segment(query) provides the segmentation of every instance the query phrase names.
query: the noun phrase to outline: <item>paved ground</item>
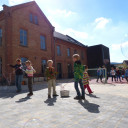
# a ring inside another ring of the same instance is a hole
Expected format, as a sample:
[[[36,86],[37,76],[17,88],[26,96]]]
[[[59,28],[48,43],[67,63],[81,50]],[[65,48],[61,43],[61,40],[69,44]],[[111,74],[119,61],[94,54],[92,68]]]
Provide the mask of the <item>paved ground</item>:
[[[23,93],[16,95],[14,87],[0,87],[0,128],[128,128],[128,84],[100,84],[102,83],[96,84],[91,84],[91,87],[94,92],[94,95],[86,95],[86,101],[77,101],[72,98],[76,95],[72,81],[67,84],[65,82],[69,82],[67,80],[63,80],[58,83],[57,90],[59,94],[60,90],[60,85],[64,85],[66,84],[65,88],[70,90],[70,98],[61,98],[59,97],[48,100],[47,97],[47,93],[46,82],[43,86],[38,83],[34,86],[34,95],[30,98],[26,97],[27,91],[27,86],[23,86]]]

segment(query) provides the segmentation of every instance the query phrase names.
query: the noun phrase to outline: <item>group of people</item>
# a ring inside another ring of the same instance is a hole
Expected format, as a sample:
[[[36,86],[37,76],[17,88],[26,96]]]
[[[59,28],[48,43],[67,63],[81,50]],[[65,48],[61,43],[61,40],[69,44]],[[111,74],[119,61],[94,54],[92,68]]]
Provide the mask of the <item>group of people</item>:
[[[110,74],[112,78],[112,83],[114,78],[115,82],[117,82],[119,80],[121,83],[121,76],[123,81],[124,77],[128,83],[128,68],[124,69],[126,68],[120,69],[118,68],[114,69],[113,66],[110,72]]]
[[[89,93],[89,94],[93,93],[89,85],[89,78],[88,71],[87,73],[88,67],[86,66],[81,64],[80,58],[79,54],[75,54],[73,55],[74,69],[74,78],[75,82],[74,83],[74,87],[76,91],[77,94],[76,97],[73,98],[77,100],[85,99],[85,91],[86,87]],[[33,87],[32,89],[33,77],[34,73],[36,73],[36,72],[32,65],[31,61],[27,60],[25,63],[26,67],[25,70],[23,67],[20,59],[17,59],[16,61],[16,65],[12,65],[8,64],[10,67],[15,68],[15,82],[17,90],[17,94],[18,93],[22,91],[22,86],[23,74],[25,73],[27,75],[28,81],[28,86],[29,94],[28,92],[27,96],[32,96],[33,94]],[[45,73],[46,78],[47,76],[48,88],[48,98],[51,98],[51,96],[55,97],[59,95],[57,94],[56,89],[56,78],[57,72],[56,72],[54,67],[53,66],[53,62],[52,60],[48,60],[47,63],[47,67]],[[80,85],[81,91],[79,89],[78,84]],[[52,90],[53,88],[53,92],[52,94]]]
[[[106,73],[107,77],[108,80],[109,73],[111,78],[112,78],[112,83],[114,79],[116,81],[114,82],[119,82],[117,81],[123,82],[121,81],[125,78],[128,83],[128,68],[124,69],[126,68],[120,69],[117,67],[115,70],[112,66],[110,73],[108,71],[107,75]],[[105,76],[105,70],[104,69],[106,68],[103,68],[99,67],[97,71],[97,81],[96,82],[100,81],[99,80],[99,78],[102,83],[103,76]],[[122,80],[121,79],[122,77]]]

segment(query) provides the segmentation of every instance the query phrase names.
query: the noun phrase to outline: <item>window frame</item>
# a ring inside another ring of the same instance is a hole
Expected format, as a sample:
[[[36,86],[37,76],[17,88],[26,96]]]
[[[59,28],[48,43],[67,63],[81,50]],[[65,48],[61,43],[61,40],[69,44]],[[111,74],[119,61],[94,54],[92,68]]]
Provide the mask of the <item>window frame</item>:
[[[71,52],[70,48],[67,48],[67,56],[70,57],[71,57]]]
[[[28,31],[22,28],[20,30],[20,46],[22,46],[27,47],[28,45]],[[23,42],[21,44],[21,39]],[[26,36],[25,34],[26,31]],[[25,42],[26,39],[26,44]],[[22,30],[22,34],[21,32]]]
[[[59,45],[56,46],[57,50],[57,56],[61,56],[62,55],[61,52],[61,46]],[[59,51],[60,51],[58,55],[58,48],[59,46]]]
[[[29,15],[29,20],[32,24],[33,22],[33,14],[31,12]]]
[[[36,15],[34,15],[34,24],[38,25],[39,24],[38,20],[38,16]]]
[[[47,49],[47,43],[46,42],[47,40],[45,35],[41,34],[40,37],[40,49],[44,51],[48,50]],[[42,46],[43,46],[42,42],[41,37],[44,37],[45,41],[45,48],[43,50]]]

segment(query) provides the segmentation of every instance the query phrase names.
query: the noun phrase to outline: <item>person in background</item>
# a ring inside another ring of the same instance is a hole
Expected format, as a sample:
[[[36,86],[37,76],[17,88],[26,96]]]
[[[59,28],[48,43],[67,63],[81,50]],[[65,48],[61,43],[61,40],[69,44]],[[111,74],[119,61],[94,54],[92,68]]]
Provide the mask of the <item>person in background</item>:
[[[87,70],[88,70],[88,66],[85,65],[85,70],[83,74],[83,78],[82,82],[83,80],[84,89],[88,88],[86,89],[88,90],[89,94],[93,93],[93,92],[90,87],[89,84],[89,76]]]
[[[25,73],[27,74],[28,80],[28,84],[29,94],[28,92],[27,96],[32,96],[33,94],[33,90],[32,86],[33,82],[33,77],[34,73],[36,73],[35,69],[32,67],[31,61],[27,60],[25,64],[26,64],[26,68]]]
[[[122,81],[125,77],[124,78],[125,73],[125,68],[122,68],[121,74],[122,76]]]
[[[17,88],[17,92],[16,90],[17,93],[21,92],[22,88],[21,88],[23,77],[23,71],[21,61],[21,59],[16,59],[16,64],[14,65],[8,64],[9,66],[15,69],[15,84]]]
[[[102,83],[103,74],[103,71],[101,67],[99,67],[97,71],[97,81],[95,82],[98,82],[99,78]]]
[[[118,82],[118,78],[119,79],[121,83],[121,72],[117,66],[116,71],[116,77]]]
[[[81,99],[85,100],[85,94],[84,87],[82,81],[83,77],[84,67],[81,63],[79,54],[75,54],[73,55],[74,69],[74,75],[75,83],[74,84],[77,95],[77,96],[73,98],[76,100],[81,100]],[[80,86],[82,94],[81,95],[80,91],[78,87],[78,84],[80,84]]]
[[[112,83],[113,81],[113,77],[116,83],[116,72],[112,66],[110,73],[110,74],[112,78]]]

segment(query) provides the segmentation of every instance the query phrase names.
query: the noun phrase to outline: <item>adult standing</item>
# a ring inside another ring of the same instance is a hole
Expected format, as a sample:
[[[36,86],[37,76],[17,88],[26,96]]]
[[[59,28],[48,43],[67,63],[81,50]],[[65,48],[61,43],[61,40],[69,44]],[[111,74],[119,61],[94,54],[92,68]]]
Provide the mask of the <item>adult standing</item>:
[[[22,68],[21,59],[17,59],[16,62],[16,64],[14,65],[9,64],[9,66],[15,69],[15,84],[17,88],[17,93],[22,91],[21,85],[22,85],[23,76],[23,72]]]

